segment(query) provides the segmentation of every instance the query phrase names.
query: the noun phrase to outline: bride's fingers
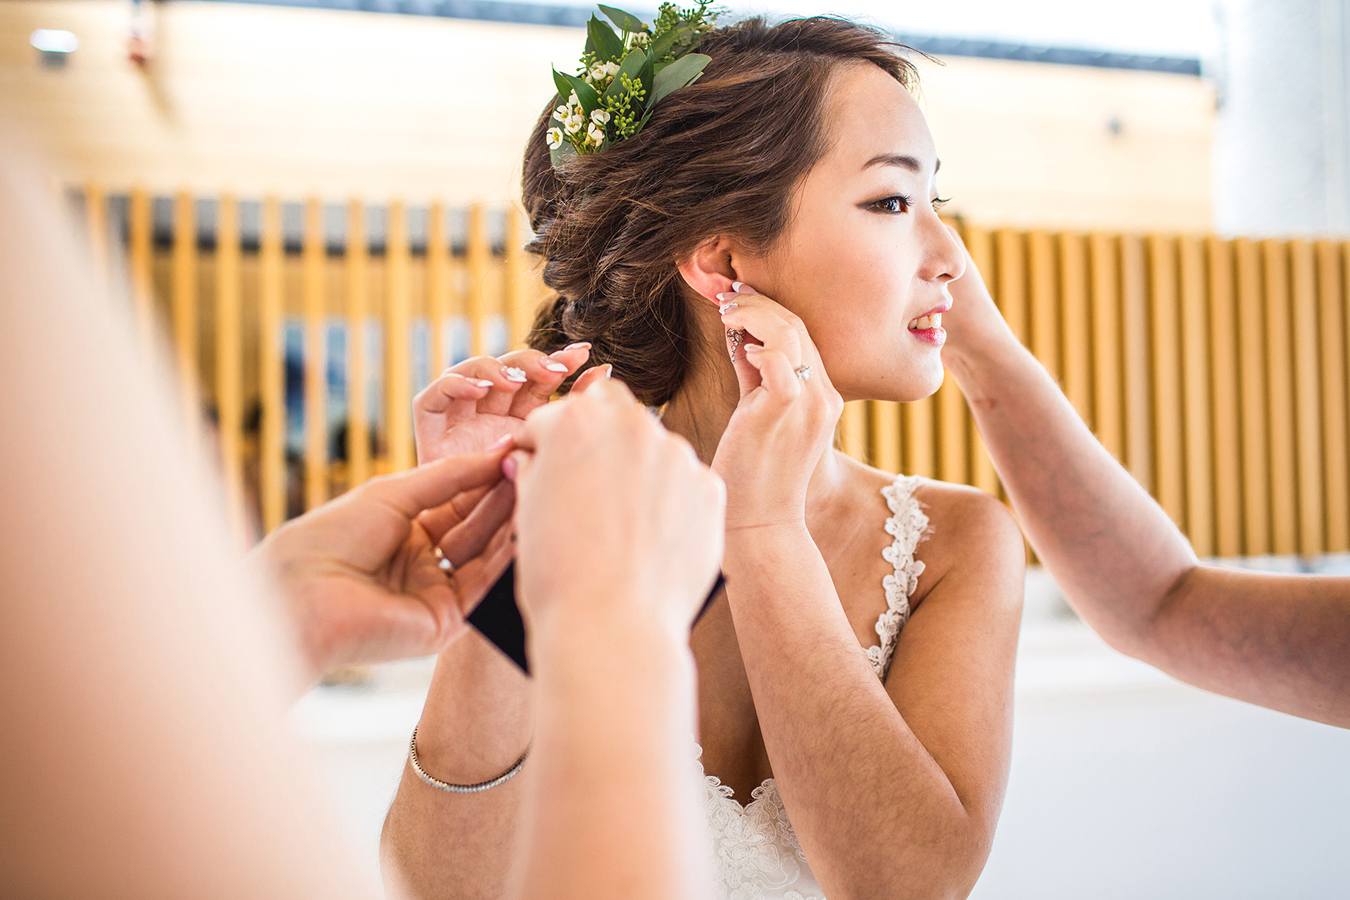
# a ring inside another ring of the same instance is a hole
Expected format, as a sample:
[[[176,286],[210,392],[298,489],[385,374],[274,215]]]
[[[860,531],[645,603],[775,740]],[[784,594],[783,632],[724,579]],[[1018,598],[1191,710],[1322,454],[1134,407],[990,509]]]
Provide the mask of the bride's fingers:
[[[747,347],[746,361],[759,372],[766,395],[776,403],[784,407],[788,406],[800,396],[804,384],[795,372],[796,368],[784,353],[767,347],[752,346]]]
[[[611,377],[613,368],[612,364],[605,364],[590,368],[578,376],[571,389],[570,394],[581,394],[594,385]]]
[[[522,419],[535,409],[549,401],[565,379],[575,372],[589,357],[591,344],[579,341],[551,354],[546,354],[536,350],[522,350],[506,354],[500,358],[504,364],[524,371],[528,380],[524,387],[514,395],[505,413]]]
[[[803,346],[807,339],[798,318],[773,302],[756,295],[744,304],[729,309],[721,315],[725,328],[745,331],[766,347],[783,353],[796,366],[802,364]]]
[[[726,332],[726,347],[736,375],[741,397],[744,397],[760,385],[761,379],[759,371],[747,361],[747,351],[750,346],[760,347],[759,343],[743,330],[728,328]]]
[[[449,369],[415,396],[413,404],[415,414],[443,415],[457,402],[466,401],[474,403],[483,398],[494,385],[492,381],[473,377],[463,373]]]

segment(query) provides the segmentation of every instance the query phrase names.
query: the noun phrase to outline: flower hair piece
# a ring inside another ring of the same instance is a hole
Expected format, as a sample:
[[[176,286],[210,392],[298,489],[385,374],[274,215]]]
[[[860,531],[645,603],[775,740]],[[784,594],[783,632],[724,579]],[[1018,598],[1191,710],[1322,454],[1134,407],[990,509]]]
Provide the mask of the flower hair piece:
[[[711,57],[693,52],[702,36],[712,28],[719,11],[709,9],[710,0],[699,0],[698,5],[683,10],[668,2],[662,4],[651,27],[627,12],[602,5],[598,8],[620,31],[593,15],[587,24],[587,40],[577,75],[569,75],[552,70],[559,104],[553,111],[545,137],[554,167],[573,155],[596,153],[637,134],[649,119],[656,105],[671,93],[696,81]]]

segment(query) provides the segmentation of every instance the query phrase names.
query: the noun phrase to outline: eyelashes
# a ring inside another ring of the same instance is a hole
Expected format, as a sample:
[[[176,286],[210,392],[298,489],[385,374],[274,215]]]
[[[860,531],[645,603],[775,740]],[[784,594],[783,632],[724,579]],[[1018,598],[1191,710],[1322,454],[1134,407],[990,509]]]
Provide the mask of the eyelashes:
[[[902,214],[908,212],[913,205],[913,199],[910,195],[896,194],[868,204],[868,208],[874,211],[889,214]],[[938,197],[931,201],[934,211],[939,211],[952,199]]]

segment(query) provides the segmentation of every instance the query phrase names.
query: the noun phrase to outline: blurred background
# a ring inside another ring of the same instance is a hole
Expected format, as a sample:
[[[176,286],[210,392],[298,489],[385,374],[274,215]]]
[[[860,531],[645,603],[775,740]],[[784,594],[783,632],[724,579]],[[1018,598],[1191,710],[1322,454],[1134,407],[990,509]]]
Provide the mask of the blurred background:
[[[520,342],[544,291],[522,247],[529,229],[517,205],[521,147],[551,93],[547,66],[570,67],[579,54],[590,4],[469,0],[8,0],[0,4],[0,124],[20,131],[86,239],[92,263],[137,325],[144,345],[172,353],[184,409],[219,459],[225,501],[240,545],[370,476],[412,465],[411,396],[439,370],[473,353],[498,353]],[[1189,535],[1199,553],[1239,567],[1350,573],[1350,3],[1345,0],[1142,0],[1129,4],[779,0],[767,5],[728,3],[732,16],[836,13],[878,25],[919,51],[920,98],[943,160],[939,189],[1005,315],[1105,444]],[[1267,713],[1190,689],[1112,652],[1074,618],[1049,580],[1032,566],[1019,662],[1014,763],[1004,820],[977,897],[1329,898],[1350,892],[1350,733]],[[335,674],[297,705],[293,719],[368,865],[430,677],[426,660]],[[841,446],[873,464],[1001,491],[961,397],[951,383],[920,404],[850,403],[840,427]]]

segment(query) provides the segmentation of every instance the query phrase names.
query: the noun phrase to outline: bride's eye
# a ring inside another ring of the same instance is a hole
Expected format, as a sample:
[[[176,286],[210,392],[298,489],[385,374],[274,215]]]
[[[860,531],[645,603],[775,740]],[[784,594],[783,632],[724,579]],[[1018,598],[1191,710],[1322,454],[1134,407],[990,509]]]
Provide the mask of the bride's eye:
[[[871,203],[870,208],[879,212],[891,214],[899,214],[907,212],[912,204],[912,199],[905,195],[895,195]]]
[[[950,202],[951,198],[943,198],[937,197],[931,201],[933,209],[936,211],[940,211],[944,207]]]

